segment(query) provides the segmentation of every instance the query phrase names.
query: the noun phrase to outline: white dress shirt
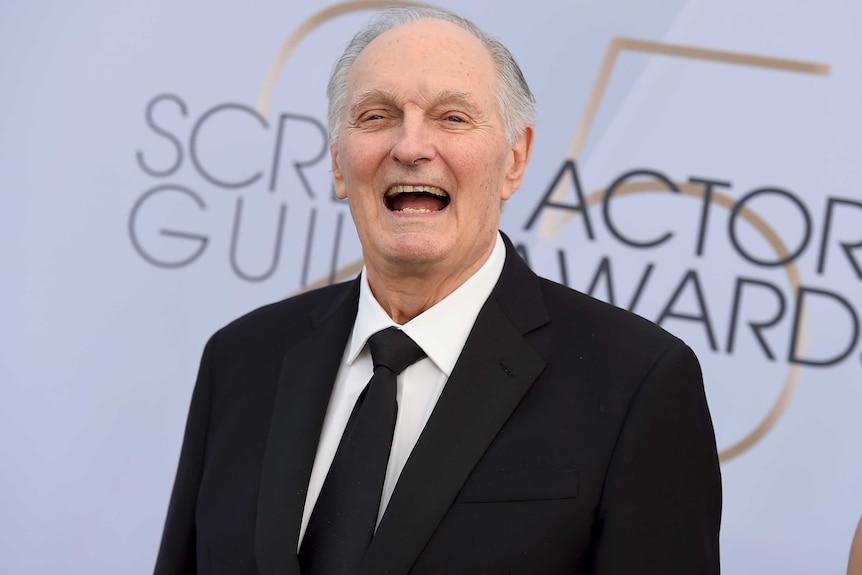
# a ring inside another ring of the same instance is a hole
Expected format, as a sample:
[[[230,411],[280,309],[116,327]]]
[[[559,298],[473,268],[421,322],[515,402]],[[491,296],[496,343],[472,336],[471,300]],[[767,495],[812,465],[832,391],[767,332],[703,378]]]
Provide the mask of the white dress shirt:
[[[312,511],[357,398],[369,381],[373,372],[372,360],[366,342],[371,335],[390,326],[396,326],[408,335],[423,349],[427,356],[406,369],[397,377],[397,394],[398,412],[378,517],[380,521],[404,466],[434,408],[466,342],[478,314],[497,282],[505,262],[505,248],[499,233],[492,254],[479,270],[448,296],[402,326],[395,323],[372,295],[363,269],[357,315],[352,332],[345,350],[329,402],[308,487],[299,538],[301,544]]]

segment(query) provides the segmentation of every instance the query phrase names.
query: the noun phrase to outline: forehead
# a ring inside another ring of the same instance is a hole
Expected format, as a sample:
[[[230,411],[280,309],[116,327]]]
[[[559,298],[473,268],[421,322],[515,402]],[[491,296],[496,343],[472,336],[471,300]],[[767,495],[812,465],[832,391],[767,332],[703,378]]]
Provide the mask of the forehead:
[[[358,56],[351,70],[348,88],[351,95],[369,90],[382,90],[400,93],[416,90],[421,93],[447,91],[467,93],[479,98],[492,96],[496,82],[495,64],[487,48],[482,41],[460,26],[438,19],[422,19],[399,26],[385,32],[373,40]]]

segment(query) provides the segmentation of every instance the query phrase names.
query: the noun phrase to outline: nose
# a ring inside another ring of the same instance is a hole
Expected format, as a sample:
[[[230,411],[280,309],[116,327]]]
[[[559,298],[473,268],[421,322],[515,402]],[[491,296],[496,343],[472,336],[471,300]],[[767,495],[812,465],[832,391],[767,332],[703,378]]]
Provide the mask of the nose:
[[[433,159],[436,154],[433,129],[420,114],[405,114],[403,118],[390,154],[394,160],[404,165],[411,166]]]

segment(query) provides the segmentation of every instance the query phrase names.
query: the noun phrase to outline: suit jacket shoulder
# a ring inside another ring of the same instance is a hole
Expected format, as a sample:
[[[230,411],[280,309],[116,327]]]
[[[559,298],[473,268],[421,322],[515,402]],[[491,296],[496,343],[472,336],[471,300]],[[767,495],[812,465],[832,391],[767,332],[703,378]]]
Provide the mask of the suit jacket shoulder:
[[[601,353],[592,357],[625,358],[630,362],[645,362],[649,365],[669,350],[684,345],[683,341],[654,323],[634,313],[607,303],[585,294],[543,278],[539,278],[549,315],[553,318],[553,328],[563,343],[572,341],[576,333],[584,345]]]
[[[355,310],[358,299],[358,279],[347,282],[331,285],[292,296],[280,301],[265,305],[247,313],[232,321],[216,332],[214,336],[228,345],[235,343],[246,345],[251,343],[268,345],[276,342],[282,346],[301,336],[317,325],[324,321],[343,306],[351,306]]]

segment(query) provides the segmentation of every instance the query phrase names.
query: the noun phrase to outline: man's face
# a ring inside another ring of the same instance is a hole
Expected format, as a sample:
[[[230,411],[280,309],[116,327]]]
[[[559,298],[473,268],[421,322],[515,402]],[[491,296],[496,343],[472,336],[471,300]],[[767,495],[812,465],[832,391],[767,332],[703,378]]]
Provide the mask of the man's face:
[[[456,25],[427,18],[400,26],[380,35],[363,50],[352,67],[339,137],[331,149],[336,196],[348,199],[369,271],[387,275],[436,276],[462,281],[479,268],[493,249],[500,218],[501,202],[514,194],[522,179],[532,143],[532,128],[511,145],[507,144],[496,99],[498,84],[494,63],[481,41]]]

